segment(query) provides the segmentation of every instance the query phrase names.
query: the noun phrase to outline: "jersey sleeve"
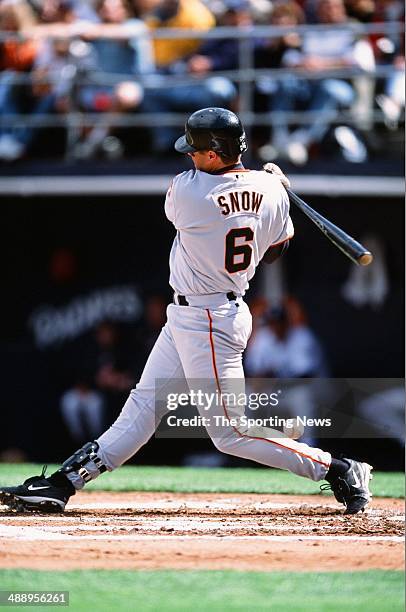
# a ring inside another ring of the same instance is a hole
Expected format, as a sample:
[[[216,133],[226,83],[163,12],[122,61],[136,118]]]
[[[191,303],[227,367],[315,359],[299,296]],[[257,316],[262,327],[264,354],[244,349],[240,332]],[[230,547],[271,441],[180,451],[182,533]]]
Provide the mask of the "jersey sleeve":
[[[166,216],[170,222],[172,222],[175,226],[175,211],[174,200],[175,202],[174,195],[174,185],[175,179],[172,180],[166,194],[165,204],[164,207]]]
[[[172,180],[167,192],[164,207],[166,216],[173,224],[178,231],[182,223],[182,219],[184,215],[185,202],[187,202],[187,198],[185,195],[185,190],[187,190],[190,179],[193,175],[192,171],[185,171],[175,176]]]
[[[274,246],[283,242],[293,237],[294,233],[294,227],[289,213],[290,209],[289,199],[286,191],[281,184],[280,195],[277,204],[275,207],[274,215],[272,219],[270,230],[270,239],[269,246]]]

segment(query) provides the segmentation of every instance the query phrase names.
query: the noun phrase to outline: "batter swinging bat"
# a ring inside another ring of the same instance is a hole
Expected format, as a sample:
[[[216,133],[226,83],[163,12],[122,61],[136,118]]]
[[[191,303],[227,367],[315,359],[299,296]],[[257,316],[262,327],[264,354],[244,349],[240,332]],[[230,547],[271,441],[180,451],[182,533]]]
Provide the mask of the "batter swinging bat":
[[[285,186],[290,202],[295,204],[305,215],[309,217],[326,237],[351,260],[358,265],[367,266],[373,261],[373,255],[361,244],[345,232],[312,208],[298,196],[287,187]],[[265,170],[272,173],[272,171],[267,169],[264,165]]]

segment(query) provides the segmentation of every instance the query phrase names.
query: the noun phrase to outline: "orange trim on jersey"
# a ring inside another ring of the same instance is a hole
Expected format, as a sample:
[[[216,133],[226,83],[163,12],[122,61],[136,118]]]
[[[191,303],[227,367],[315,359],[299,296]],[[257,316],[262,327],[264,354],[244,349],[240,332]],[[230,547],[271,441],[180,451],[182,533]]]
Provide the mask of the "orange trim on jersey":
[[[330,464],[325,463],[312,457],[311,456],[296,450],[270,439],[260,437],[252,436],[247,435],[240,432],[236,427],[232,426],[232,428],[240,437],[259,440],[267,442],[283,448],[306,458],[307,458],[328,468],[330,467]],[[210,312],[207,308],[206,310],[209,320],[209,327],[210,341],[212,357],[212,363],[215,376],[216,380],[217,387],[221,397],[222,398],[222,394],[220,385],[216,363],[214,342],[213,339],[212,320]],[[225,415],[228,421],[231,421],[224,403],[222,399],[222,404]]]
[[[282,244],[287,241],[292,239],[294,236],[294,232],[293,234],[282,240],[276,243],[272,243],[268,248],[274,247],[275,246],[279,246],[277,245]]]

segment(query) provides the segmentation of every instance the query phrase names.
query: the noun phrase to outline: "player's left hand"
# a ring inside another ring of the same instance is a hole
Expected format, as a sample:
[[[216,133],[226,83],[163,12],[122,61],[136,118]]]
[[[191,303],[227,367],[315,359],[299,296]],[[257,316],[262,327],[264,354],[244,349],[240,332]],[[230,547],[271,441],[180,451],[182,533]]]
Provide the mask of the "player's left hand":
[[[281,182],[284,187],[290,188],[291,185],[289,180],[278,165],[277,165],[273,163],[269,162],[263,165],[263,169],[267,172],[277,175],[277,176]]]

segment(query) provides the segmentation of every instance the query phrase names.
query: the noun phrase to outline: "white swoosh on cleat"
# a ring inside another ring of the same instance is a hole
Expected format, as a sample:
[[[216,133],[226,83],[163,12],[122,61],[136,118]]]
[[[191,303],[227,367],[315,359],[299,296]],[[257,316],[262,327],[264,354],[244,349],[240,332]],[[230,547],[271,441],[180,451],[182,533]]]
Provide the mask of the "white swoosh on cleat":
[[[28,490],[32,491],[48,489],[51,487],[49,486],[37,486],[29,485],[28,488]]]
[[[360,481],[358,476],[354,470],[353,476],[354,480],[354,484],[352,486],[356,488],[361,488],[362,486],[362,485]]]

